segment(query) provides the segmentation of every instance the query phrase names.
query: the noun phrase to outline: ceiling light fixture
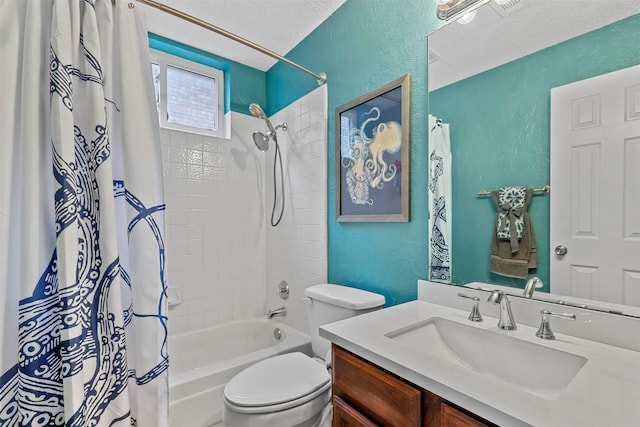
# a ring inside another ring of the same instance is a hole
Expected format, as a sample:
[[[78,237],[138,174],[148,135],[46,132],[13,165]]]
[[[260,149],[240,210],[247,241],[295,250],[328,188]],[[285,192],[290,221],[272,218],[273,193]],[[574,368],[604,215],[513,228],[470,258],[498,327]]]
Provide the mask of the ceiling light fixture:
[[[440,19],[449,21],[457,19],[475,10],[481,6],[489,2],[491,0],[449,0],[442,4],[440,0],[436,0],[438,4],[437,11],[437,17]],[[470,22],[474,18],[471,18]]]

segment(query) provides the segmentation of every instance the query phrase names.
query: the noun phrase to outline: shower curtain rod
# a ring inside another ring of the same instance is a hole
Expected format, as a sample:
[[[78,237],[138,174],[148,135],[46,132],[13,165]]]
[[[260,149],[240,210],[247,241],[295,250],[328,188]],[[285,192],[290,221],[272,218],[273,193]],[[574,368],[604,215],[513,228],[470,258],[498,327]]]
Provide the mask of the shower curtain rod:
[[[157,9],[207,29],[263,53],[298,69],[316,78],[319,85],[325,84],[327,77],[324,72],[317,74],[286,58],[264,47],[221,28],[213,25],[193,16],[153,0],[136,0],[139,2]]]

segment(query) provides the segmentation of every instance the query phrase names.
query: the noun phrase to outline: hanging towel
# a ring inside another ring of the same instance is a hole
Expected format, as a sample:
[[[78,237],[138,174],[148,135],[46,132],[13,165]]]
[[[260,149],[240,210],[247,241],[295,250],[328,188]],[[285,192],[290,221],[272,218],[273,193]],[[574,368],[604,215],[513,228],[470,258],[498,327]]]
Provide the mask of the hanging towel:
[[[498,190],[498,199],[497,206],[498,210],[496,227],[497,231],[497,237],[502,240],[510,240],[511,248],[512,253],[516,253],[519,249],[518,240],[522,238],[524,227],[524,220],[523,215],[526,210],[525,204],[527,187],[517,186],[519,187],[504,187]]]
[[[537,259],[536,240],[532,222],[528,210],[533,194],[533,189],[526,187],[524,199],[521,207],[505,206],[501,208],[500,197],[500,190],[491,193],[497,212],[491,247],[490,266],[490,272],[504,276],[516,278],[524,278],[528,277],[529,269],[537,268]],[[516,221],[510,221],[506,226],[508,233],[508,238],[499,236],[500,231],[503,231],[502,236],[506,236],[505,232],[505,220],[501,219],[501,214],[505,214],[507,219],[516,218]],[[520,233],[518,233],[517,219],[521,217],[522,223]],[[514,239],[517,246],[514,252]],[[522,187],[509,187],[513,188],[524,188]]]
[[[451,159],[449,125],[438,120],[433,116],[429,114],[429,126],[431,130],[428,144],[429,160],[428,202],[429,210],[429,245],[428,250],[429,280],[446,283],[450,283],[452,275],[451,266]]]

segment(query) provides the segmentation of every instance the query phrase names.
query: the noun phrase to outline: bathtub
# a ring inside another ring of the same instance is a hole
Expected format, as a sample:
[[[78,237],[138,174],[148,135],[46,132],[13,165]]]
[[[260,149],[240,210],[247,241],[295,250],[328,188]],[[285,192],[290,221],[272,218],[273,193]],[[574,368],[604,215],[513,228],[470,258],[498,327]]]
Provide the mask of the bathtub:
[[[201,427],[210,426],[220,423],[222,419],[223,399],[223,390],[226,383],[239,372],[260,360],[279,354],[298,351],[311,354],[310,337],[276,320],[269,320],[262,318],[246,320],[238,321],[176,335],[169,336],[170,365],[169,373],[170,425],[174,427]],[[279,340],[273,334],[277,327],[282,332]]]

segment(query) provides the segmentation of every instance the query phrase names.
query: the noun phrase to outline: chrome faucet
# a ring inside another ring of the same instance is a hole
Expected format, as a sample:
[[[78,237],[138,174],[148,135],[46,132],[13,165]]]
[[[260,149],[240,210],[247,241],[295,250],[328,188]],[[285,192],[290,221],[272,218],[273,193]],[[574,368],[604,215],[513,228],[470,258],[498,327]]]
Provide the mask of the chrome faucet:
[[[523,296],[530,298],[533,296],[535,289],[539,289],[543,287],[543,283],[540,278],[536,277],[532,277],[527,281],[523,292]]]
[[[286,316],[286,311],[287,313],[286,307],[281,307],[276,309],[268,311],[267,316],[268,319],[271,319],[275,317],[282,317]]]
[[[499,320],[497,325],[500,329],[507,330],[513,330],[518,329],[512,313],[510,303],[507,296],[504,292],[497,290],[493,290],[490,295],[487,301],[493,304],[499,304],[500,309],[499,314]]]

